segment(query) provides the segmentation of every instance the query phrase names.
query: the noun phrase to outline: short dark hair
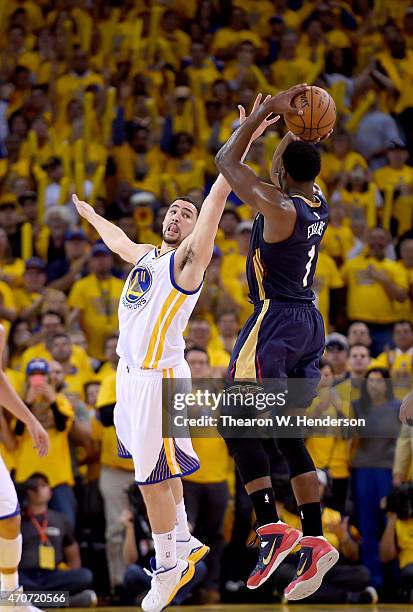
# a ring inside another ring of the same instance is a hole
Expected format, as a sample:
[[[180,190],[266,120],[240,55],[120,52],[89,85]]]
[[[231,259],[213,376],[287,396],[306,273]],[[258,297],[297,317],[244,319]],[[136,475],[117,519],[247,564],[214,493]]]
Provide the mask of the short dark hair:
[[[194,198],[184,195],[186,196],[179,196],[175,198],[174,202],[171,203],[170,206],[175,202],[179,200],[181,200],[190,203],[196,208],[198,216],[202,207],[202,203],[197,202]]]
[[[65,324],[65,320],[62,314],[56,311],[52,310],[48,310],[41,314],[41,322],[46,316],[50,315],[54,316],[58,318],[61,324]]]
[[[370,408],[371,404],[371,399],[367,387],[367,381],[369,377],[372,373],[379,373],[381,374],[386,385],[386,391],[385,395],[387,400],[389,401],[394,399],[394,395],[392,382],[388,368],[377,367],[369,368],[364,377],[361,388],[360,397],[359,403],[362,410],[366,411]]]
[[[395,322],[393,327],[393,331],[395,331],[395,327],[398,325],[405,325],[407,324],[410,328],[411,331],[413,331],[413,325],[411,321],[407,320],[400,320]]]
[[[60,338],[64,338],[66,339],[71,343],[72,343],[71,339],[69,335],[63,332],[61,332],[56,334],[52,337],[51,342],[52,344],[56,339]]]
[[[369,355],[370,355],[370,348],[364,344],[359,342],[354,344],[349,347],[349,353],[355,348],[362,348],[366,349]]]
[[[316,146],[310,143],[301,141],[294,141],[288,144],[282,156],[282,159],[285,170],[295,182],[305,182],[314,181],[321,169],[321,158],[320,153]]]
[[[325,367],[329,367],[333,373],[333,368],[332,364],[328,360],[323,357],[323,358],[320,359],[319,364],[319,369],[321,370]]]
[[[202,353],[207,356],[208,362],[209,364],[209,356],[207,351],[203,348],[195,345],[187,349],[185,349],[184,354],[185,360],[191,352],[198,352]]]

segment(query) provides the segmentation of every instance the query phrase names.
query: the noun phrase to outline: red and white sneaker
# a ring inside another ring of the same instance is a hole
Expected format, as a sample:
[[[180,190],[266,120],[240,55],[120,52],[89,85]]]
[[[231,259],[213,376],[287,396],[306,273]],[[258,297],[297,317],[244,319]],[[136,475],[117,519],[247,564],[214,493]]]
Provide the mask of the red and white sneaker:
[[[256,565],[247,582],[248,589],[255,589],[262,585],[274,572],[286,557],[294,548],[298,544],[302,537],[302,532],[282,522],[278,522],[262,526],[257,529],[257,535],[260,542],[259,557]]]
[[[308,597],[317,591],[321,584],[325,574],[336,564],[339,558],[339,552],[323,537],[318,537],[304,536],[300,542],[301,548],[299,561],[295,577],[285,590],[284,595],[288,601],[299,600]]]

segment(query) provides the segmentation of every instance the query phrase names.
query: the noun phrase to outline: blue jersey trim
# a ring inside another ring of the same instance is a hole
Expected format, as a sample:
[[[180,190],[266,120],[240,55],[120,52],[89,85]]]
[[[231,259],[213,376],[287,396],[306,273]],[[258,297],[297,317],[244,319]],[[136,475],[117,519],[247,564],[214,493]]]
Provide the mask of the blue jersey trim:
[[[172,475],[167,475],[166,477],[159,479],[141,482],[142,481],[136,481],[134,482],[140,486],[143,485],[149,485],[154,484],[168,480],[174,478],[180,478],[185,477],[195,472],[200,469],[200,464],[198,463],[195,467],[191,469],[178,474]]]
[[[175,289],[182,293],[186,295],[193,295],[197,293],[198,293],[202,286],[204,281],[204,277],[198,288],[192,291],[188,291],[180,287],[176,282],[174,276],[174,260],[175,252],[173,252],[171,257],[170,260],[170,279],[172,284]],[[204,272],[204,276],[205,278],[205,274]]]
[[[4,520],[20,515],[21,513],[19,502],[15,511],[7,515],[0,516],[0,520]]]

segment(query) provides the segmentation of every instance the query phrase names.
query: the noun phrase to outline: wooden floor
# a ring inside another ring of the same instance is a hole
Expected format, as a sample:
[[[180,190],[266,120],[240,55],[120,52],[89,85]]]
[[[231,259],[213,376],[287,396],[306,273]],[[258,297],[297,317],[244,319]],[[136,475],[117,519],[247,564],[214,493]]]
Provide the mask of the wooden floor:
[[[235,605],[195,606],[197,607],[187,606],[173,607],[167,608],[173,612],[211,612],[313,612],[344,612],[348,611],[355,612],[400,612],[408,610],[413,610],[413,604],[388,605],[383,604],[371,605],[322,605],[318,604],[314,605],[292,605],[292,606],[277,604],[271,605],[253,605],[255,606],[247,605],[243,606]],[[99,612],[135,612],[141,609],[136,607],[108,608],[95,608]],[[74,609],[70,608],[70,612],[84,612],[85,609]]]

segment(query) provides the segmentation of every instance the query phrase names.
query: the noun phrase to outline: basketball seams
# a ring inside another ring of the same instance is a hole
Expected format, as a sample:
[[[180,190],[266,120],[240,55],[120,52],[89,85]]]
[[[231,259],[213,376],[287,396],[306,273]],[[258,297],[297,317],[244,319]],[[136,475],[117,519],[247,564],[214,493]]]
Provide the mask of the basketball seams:
[[[297,104],[297,98],[293,100],[293,105],[296,109],[300,106],[303,111],[303,115],[294,115],[287,113],[284,118],[287,126],[295,135],[309,142],[314,142],[318,138],[327,134],[334,125],[336,120],[336,108],[333,98],[324,90],[320,90],[316,86],[311,86],[305,96],[309,104],[305,104],[304,109],[301,99]],[[326,121],[325,125],[321,125],[322,120]],[[313,125],[313,121],[317,121],[317,125]],[[322,108],[325,103],[325,109]]]
[[[327,107],[326,107],[324,112],[319,119],[317,126],[317,130],[319,129],[321,120],[322,120],[328,111],[328,110],[330,106],[331,98],[332,100],[331,96],[328,96],[328,102]]]
[[[313,123],[313,88],[311,85],[310,90],[310,129],[310,140],[312,140],[311,135],[312,137]]]

